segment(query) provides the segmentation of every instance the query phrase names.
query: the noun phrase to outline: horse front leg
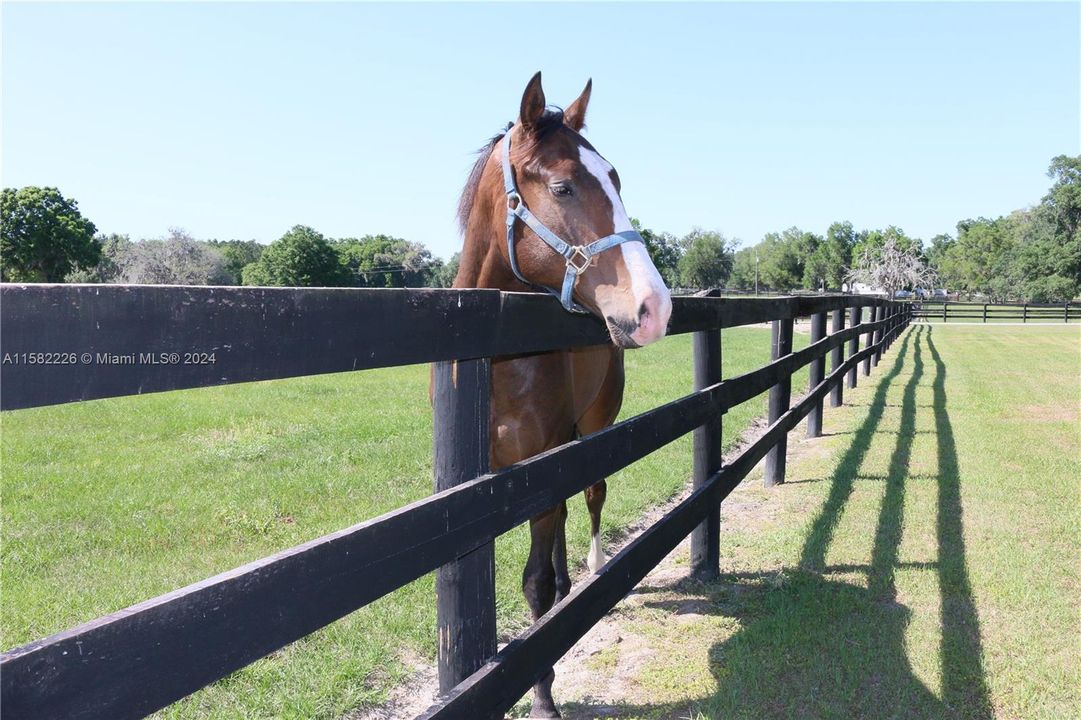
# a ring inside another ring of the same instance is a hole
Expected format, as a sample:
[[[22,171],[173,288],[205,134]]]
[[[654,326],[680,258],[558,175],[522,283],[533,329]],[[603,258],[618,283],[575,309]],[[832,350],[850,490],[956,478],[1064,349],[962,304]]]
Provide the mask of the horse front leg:
[[[564,525],[566,516],[565,503],[561,503],[552,509],[530,519],[531,549],[523,575],[523,592],[535,622],[551,608],[555,601],[557,589],[556,582],[557,575],[553,561],[556,541],[559,529]],[[534,685],[534,697],[530,714],[531,718],[561,718],[551,693],[554,679],[554,670],[549,668],[539,682]],[[566,585],[569,589],[569,578]]]
[[[608,560],[603,548],[600,535],[601,519],[601,514],[606,497],[606,481],[602,480],[584,491],[587,508],[590,516],[591,528],[591,545],[587,560],[587,564],[591,572],[597,572]]]

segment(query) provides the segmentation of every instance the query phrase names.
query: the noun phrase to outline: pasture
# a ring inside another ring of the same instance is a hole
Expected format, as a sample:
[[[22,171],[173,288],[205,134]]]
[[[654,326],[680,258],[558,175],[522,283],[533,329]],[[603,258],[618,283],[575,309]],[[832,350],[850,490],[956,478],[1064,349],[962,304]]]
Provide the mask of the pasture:
[[[844,408],[826,410],[823,438],[791,442],[787,484],[764,490],[758,471],[722,505],[721,576],[716,582],[696,583],[670,568],[646,579],[610,616],[624,640],[585,660],[591,686],[564,689],[569,718],[860,718],[1055,719],[1079,716],[1081,710],[1077,559],[1081,550],[1081,421],[1079,403],[1081,332],[1075,327],[985,327],[915,324],[895,343],[869,381],[847,394]],[[686,563],[686,550],[668,562]]]
[[[426,365],[122,398],[7,413],[3,416],[3,609],[0,619],[4,648],[35,639],[419,499],[431,491],[431,415],[427,397]],[[161,712],[162,717],[337,717],[357,707],[379,702],[415,661],[428,662],[435,656],[434,590],[430,575]],[[690,474],[689,436],[611,478],[603,532],[612,538],[647,509],[680,491]],[[692,388],[690,337],[679,336],[627,355],[628,388],[623,418],[685,394]],[[527,533],[520,528],[497,541],[499,628],[507,636],[527,625],[527,614],[518,585],[528,545]],[[769,330],[757,328],[724,330],[724,376],[760,367],[769,359]],[[569,529],[570,556],[582,567],[587,545],[586,513],[580,500],[572,502]],[[765,405],[765,397],[734,409],[725,420],[725,440],[730,443]],[[796,376],[795,388],[806,385],[806,370]],[[806,345],[806,335],[796,334],[796,349]]]

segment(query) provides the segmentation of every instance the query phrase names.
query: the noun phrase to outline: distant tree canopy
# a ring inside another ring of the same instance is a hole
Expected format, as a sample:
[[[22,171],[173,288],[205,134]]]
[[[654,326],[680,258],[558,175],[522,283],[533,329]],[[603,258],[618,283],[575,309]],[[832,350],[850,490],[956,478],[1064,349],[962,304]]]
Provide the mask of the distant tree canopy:
[[[183,229],[173,227],[165,238],[132,242],[127,236],[114,234],[100,238],[102,251],[99,263],[89,270],[77,270],[65,278],[70,282],[201,285],[220,285],[233,283],[235,277],[228,271],[226,261],[219,249],[194,239]]]
[[[724,287],[732,271],[733,263],[733,254],[729,242],[719,232],[702,230],[695,228],[681,240],[682,254],[678,261],[680,284],[685,287],[698,288]]]
[[[437,258],[433,265],[430,280],[428,286],[435,287],[447,288],[452,287],[458,272],[460,263],[460,253],[455,252],[452,256],[445,264]]]
[[[243,268],[248,265],[257,261],[266,247],[255,240],[229,240],[223,241],[214,239],[205,241],[208,245],[218,250],[225,260],[225,269],[236,284],[241,280]]]
[[[433,258],[430,251],[422,244],[386,235],[367,235],[359,239],[349,238],[334,241],[333,246],[351,277],[350,284],[359,287],[420,287],[430,285],[442,262]]]
[[[61,282],[75,269],[95,267],[100,257],[101,245],[94,237],[96,226],[80,214],[76,201],[65,198],[56,188],[28,186],[17,190],[10,188],[3,189],[0,201],[0,280],[19,282]]]
[[[930,259],[946,286],[966,294],[985,296],[994,301],[1061,302],[1077,297],[1081,289],[1081,157],[1062,156],[1052,158],[1048,172],[1053,184],[1039,204],[995,219],[980,218],[958,222],[956,238],[946,235],[935,236],[928,254]]]
[[[242,273],[243,284],[261,286],[301,286],[310,287],[347,286],[352,284],[348,268],[340,262],[339,256],[329,241],[320,233],[307,226],[297,225],[265,249],[258,260],[244,267]]]
[[[745,290],[840,289],[846,281],[861,279],[881,291],[915,288],[916,279],[930,283],[930,276],[914,273],[914,268],[930,269],[940,285],[953,292],[998,301],[1061,302],[1081,294],[1081,156],[1060,155],[1051,160],[1048,171],[1052,186],[1038,204],[1001,217],[961,220],[955,235],[939,234],[926,246],[896,226],[858,230],[849,221],[831,223],[824,236],[795,227],[766,234],[758,244],[738,249],[719,232],[696,228],[682,237],[645,227],[638,219],[632,219],[656,268],[669,287],[728,287]],[[458,253],[446,262],[433,256],[423,244],[381,233],[331,240],[310,227],[298,225],[267,247],[253,240],[197,241],[180,229],[163,238],[133,241],[126,235],[95,235],[96,227],[79,213],[77,205],[53,188],[28,188],[3,190],[0,271],[3,281],[96,282],[382,287],[450,287],[458,271]],[[893,266],[913,263],[901,281],[875,264],[888,257]]]

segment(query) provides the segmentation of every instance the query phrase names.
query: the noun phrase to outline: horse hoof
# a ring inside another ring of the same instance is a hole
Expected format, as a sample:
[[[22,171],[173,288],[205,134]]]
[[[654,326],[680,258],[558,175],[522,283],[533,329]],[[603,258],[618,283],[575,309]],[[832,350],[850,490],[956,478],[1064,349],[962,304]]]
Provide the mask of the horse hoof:
[[[534,702],[531,708],[529,718],[560,718],[562,717],[558,711],[552,703]]]

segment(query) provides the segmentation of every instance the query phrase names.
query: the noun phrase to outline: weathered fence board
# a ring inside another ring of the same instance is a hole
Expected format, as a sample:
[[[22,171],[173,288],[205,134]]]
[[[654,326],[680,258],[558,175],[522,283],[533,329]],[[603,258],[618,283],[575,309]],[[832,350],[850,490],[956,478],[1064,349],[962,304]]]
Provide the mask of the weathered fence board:
[[[474,477],[486,468],[485,403],[488,356],[605,343],[608,334],[597,320],[566,315],[552,298],[481,290],[369,290],[6,285],[1,292],[3,353],[88,352],[118,356],[176,352],[215,353],[215,363],[149,363],[95,362],[76,366],[3,363],[4,409],[83,399],[432,361],[458,361],[458,384],[448,362],[434,369],[436,409],[450,425],[435,433],[437,494],[405,507],[1,655],[0,696],[6,717],[136,718],[152,712],[441,566],[440,627],[447,640],[444,690],[476,667],[494,650],[494,620],[491,542],[495,537],[690,431],[696,430],[695,492],[672,519],[649,531],[556,609],[557,617],[573,606],[578,619],[561,628],[547,617],[500,655],[505,665],[486,664],[450,694],[452,698],[481,697],[469,689],[512,675],[497,697],[510,697],[529,674],[543,670],[581,627],[613,604],[648,568],[640,565],[699,526],[696,569],[705,577],[717,566],[717,503],[768,451],[782,463],[785,434],[862,360],[880,352],[904,325],[899,314],[875,313],[875,321],[840,329],[844,308],[883,307],[875,298],[815,296],[754,301],[699,297],[676,298],[671,332],[697,332],[696,393],[497,472]],[[791,373],[813,361],[816,382],[831,350],[834,368],[794,409],[778,408],[765,435],[720,473],[720,418],[727,409],[791,382]],[[769,365],[720,383],[720,328],[775,321],[775,359]],[[816,314],[815,343],[791,353],[792,319]],[[873,332],[876,342],[838,365],[841,347]],[[452,657],[451,646],[472,634],[473,656]],[[495,713],[498,703],[485,700],[469,717]],[[823,338],[826,311],[834,312],[834,332]],[[514,649],[539,643],[541,655],[530,657]]]
[[[0,409],[8,410],[99,398],[411,364],[555,350],[611,342],[603,323],[590,316],[568,315],[554,298],[534,293],[504,293],[494,290],[210,287],[97,285],[3,285],[0,289],[2,359]],[[670,334],[765,322],[845,300],[827,296],[820,298],[774,298],[757,301],[677,296]],[[848,298],[854,304],[877,302],[867,298]]]

